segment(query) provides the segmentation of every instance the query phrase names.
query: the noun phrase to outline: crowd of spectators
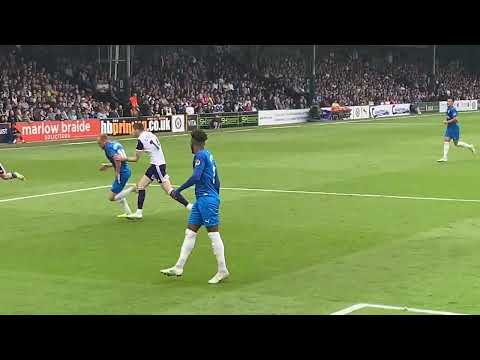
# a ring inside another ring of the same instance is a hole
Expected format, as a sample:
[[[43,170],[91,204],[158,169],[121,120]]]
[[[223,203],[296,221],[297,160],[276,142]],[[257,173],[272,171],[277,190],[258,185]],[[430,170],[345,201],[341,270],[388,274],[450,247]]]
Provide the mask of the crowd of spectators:
[[[33,60],[28,60],[13,51],[7,55],[0,56],[0,122],[7,122],[55,120],[70,120],[96,118],[116,117],[123,116],[123,110],[121,105],[114,105],[107,102],[97,100],[94,95],[94,89],[88,73],[83,67],[75,67],[71,64],[63,68],[59,67],[52,71]]]
[[[461,67],[454,64],[446,65],[437,67],[436,76],[432,76],[430,70],[423,63],[412,63],[392,64],[385,60],[374,62],[368,59],[358,59],[347,58],[341,59],[327,57],[317,62],[315,72],[316,102],[325,106],[330,106],[334,101],[346,106],[391,103],[413,103],[444,100],[450,96],[459,99],[478,99],[480,95],[480,74],[468,73]],[[306,72],[306,66],[302,58],[281,58],[265,59],[259,68],[266,76],[274,77],[283,82],[284,86],[291,88],[300,93],[305,92],[308,87]]]
[[[238,62],[227,52],[218,52],[200,59],[180,51],[164,55],[157,64],[151,64],[141,67],[132,80],[132,89],[138,95],[140,107],[140,113],[147,115],[158,113],[185,113],[190,112],[199,113],[253,111],[259,110],[299,108],[306,106],[306,97],[290,88],[288,83],[278,81],[276,77],[266,77],[252,70],[247,66]]]
[[[478,74],[469,74],[460,68],[451,65],[438,67],[435,78],[422,63],[408,64],[392,64],[387,62],[373,63],[366,60],[349,60],[341,63],[328,58],[317,66],[317,91],[319,103],[328,104],[337,101],[345,105],[361,105],[389,103],[413,103],[446,100],[449,96],[459,99],[478,99],[480,95],[480,79]]]
[[[156,61],[145,59],[136,63],[134,74],[130,82],[133,95],[131,101],[123,104],[98,96],[98,84],[109,84],[108,73],[94,62],[86,62],[76,59],[58,57],[53,67],[47,67],[14,51],[0,57],[0,122],[5,122],[105,118],[142,115],[225,112],[233,112],[280,109],[306,108],[308,95],[307,66],[302,56],[261,56],[254,66],[238,59],[225,47],[220,46],[202,56],[195,55],[182,48],[162,54]],[[438,66],[435,78],[422,63],[394,63],[369,59],[345,57],[341,58],[327,57],[316,61],[316,102],[327,107],[335,102],[348,106],[385,103],[411,103],[442,100],[449,96],[465,99],[480,99],[480,78],[478,74],[467,73],[461,66]]]

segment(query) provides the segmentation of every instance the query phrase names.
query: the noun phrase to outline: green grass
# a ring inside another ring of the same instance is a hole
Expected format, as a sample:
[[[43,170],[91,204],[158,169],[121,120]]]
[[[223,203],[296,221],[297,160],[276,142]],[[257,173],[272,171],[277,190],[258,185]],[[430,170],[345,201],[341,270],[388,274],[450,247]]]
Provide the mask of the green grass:
[[[176,279],[161,277],[159,269],[174,264],[178,256],[188,214],[157,187],[148,189],[143,221],[129,222],[114,218],[120,207],[107,201],[105,189],[0,203],[2,226],[0,244],[0,314],[328,314],[357,303],[383,304],[466,313],[480,313],[480,203],[447,202],[288,193],[253,192],[228,190],[222,191],[221,226],[231,278],[219,286],[208,285],[207,280],[217,271],[207,234],[202,230],[183,277]],[[208,145],[216,159],[223,187],[231,187],[480,199],[479,181],[480,161],[463,149],[451,149],[449,164],[436,164],[442,153],[443,115],[374,121],[369,124],[308,125],[281,129],[257,129],[245,132],[221,132],[211,136]],[[25,183],[14,181],[0,183],[0,199],[64,191],[111,184],[113,173],[99,173],[98,168],[105,156],[94,143],[68,146],[56,145],[18,150],[0,150],[0,161],[8,168],[24,172],[28,179]],[[168,171],[175,185],[183,182],[191,173],[191,158],[187,136],[161,138],[168,163]],[[461,114],[463,140],[480,144],[480,114]],[[133,182],[142,175],[148,164],[147,158],[133,166]],[[134,152],[135,141],[123,140],[128,152]],[[194,194],[187,190],[184,194],[192,200]],[[135,208],[136,196],[128,199]]]

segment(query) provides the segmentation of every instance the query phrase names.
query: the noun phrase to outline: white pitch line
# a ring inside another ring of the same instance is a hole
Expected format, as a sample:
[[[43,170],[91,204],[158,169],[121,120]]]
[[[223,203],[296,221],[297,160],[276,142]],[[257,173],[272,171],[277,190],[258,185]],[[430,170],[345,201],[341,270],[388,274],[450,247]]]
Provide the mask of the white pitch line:
[[[467,314],[454,313],[452,312],[440,311],[424,309],[420,309],[407,307],[392,306],[375,304],[366,304],[367,306],[365,307],[393,310],[398,310],[410,312],[422,313],[436,315],[465,315]]]
[[[335,312],[330,314],[331,315],[347,315],[355,311],[357,311],[366,307],[367,307],[367,304],[359,303],[361,304],[356,304],[341,310]]]
[[[268,192],[275,193],[295,193],[299,194],[322,195],[342,196],[349,197],[359,197],[382,198],[400,199],[417,200],[444,201],[459,202],[467,202],[480,203],[480,199],[472,199],[450,198],[427,197],[411,196],[390,195],[382,194],[371,194],[349,193],[328,192],[316,191],[290,190],[273,189],[253,188],[244,188],[226,187],[222,187],[221,190],[244,191]]]
[[[420,309],[407,307],[393,306],[376,304],[372,304],[360,303],[361,304],[356,304],[341,310],[335,312],[330,315],[347,315],[359,310],[366,308],[374,308],[390,310],[404,311],[418,313],[422,313],[434,315],[467,315],[465,314],[442,311],[424,309]]]
[[[359,122],[355,123],[351,123],[351,125],[362,125],[366,126],[371,125],[379,125],[398,126],[410,126],[408,127],[414,126],[418,126],[437,125],[433,122],[424,122],[406,123],[402,123],[384,122]]]
[[[88,191],[107,188],[111,186],[112,185],[106,185],[104,186],[100,186],[87,188],[57,192],[42,194],[34,195],[19,197],[14,198],[0,199],[0,203],[9,202],[28,199],[44,197],[59,195],[73,193]]]
[[[223,190],[253,192],[282,193],[304,194],[311,195],[337,196],[352,197],[382,198],[415,200],[434,201],[466,202],[473,203],[480,203],[480,199],[443,198],[431,197],[405,196],[378,194],[345,193],[314,191],[292,190],[273,189],[255,188],[225,187],[222,187],[221,190]],[[21,197],[5,199],[0,199],[0,203],[26,199],[50,196],[73,193],[99,189],[111,187],[109,185],[102,186],[58,192]],[[162,185],[151,184],[154,187],[158,187]]]

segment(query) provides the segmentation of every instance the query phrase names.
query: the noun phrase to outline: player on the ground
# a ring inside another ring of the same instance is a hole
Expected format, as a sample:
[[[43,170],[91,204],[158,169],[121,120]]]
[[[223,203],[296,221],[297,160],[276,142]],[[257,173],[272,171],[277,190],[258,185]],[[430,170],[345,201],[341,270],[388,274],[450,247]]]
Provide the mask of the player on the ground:
[[[455,146],[465,148],[470,150],[474,155],[476,152],[474,146],[466,143],[462,141],[459,141],[460,137],[460,129],[457,110],[454,106],[454,101],[451,97],[447,101],[447,109],[446,118],[443,123],[447,125],[444,137],[444,153],[442,158],[436,161],[441,162],[448,162],[448,154],[450,146],[452,139]]]
[[[16,179],[24,181],[25,179],[25,177],[21,174],[17,172],[13,171],[11,172],[7,172],[6,170],[0,162],[0,178],[2,178],[4,180],[11,180]]]
[[[108,198],[111,201],[118,201],[125,212],[117,217],[126,217],[131,214],[131,212],[126,197],[133,191],[135,191],[135,185],[125,190],[124,189],[131,175],[131,171],[127,162],[127,156],[123,147],[119,142],[109,140],[108,135],[103,134],[98,137],[97,142],[100,147],[104,150],[106,156],[110,163],[103,163],[100,168],[100,171],[104,171],[109,168],[113,168],[115,173],[115,178],[112,185]]]
[[[220,195],[219,197],[220,184],[217,167],[212,154],[204,148],[207,138],[207,134],[201,130],[194,130],[191,135],[191,150],[194,155],[193,164],[194,169],[193,174],[185,183],[172,193],[172,196],[178,196],[183,190],[195,185],[195,189],[196,201],[191,211],[188,223],[183,244],[181,248],[180,256],[175,266],[167,269],[161,270],[162,273],[169,276],[181,276],[186,262],[194,247],[198,231],[202,225],[206,226],[213,250],[217,260],[218,271],[213,278],[209,280],[209,284],[216,284],[229,277],[224,254],[224,245],[220,236],[219,229],[219,215]]]
[[[139,219],[143,217],[143,207],[146,195],[146,188],[155,180],[159,182],[165,192],[169,195],[174,191],[174,189],[171,184],[169,176],[166,171],[166,162],[161,145],[157,136],[150,132],[145,130],[142,123],[135,123],[133,126],[135,136],[138,137],[138,140],[135,157],[128,157],[128,162],[137,162],[140,158],[143,152],[147,152],[150,156],[150,165],[143,176],[137,184],[138,199],[136,212],[127,217],[131,219]],[[174,199],[190,210],[192,206],[180,193]]]

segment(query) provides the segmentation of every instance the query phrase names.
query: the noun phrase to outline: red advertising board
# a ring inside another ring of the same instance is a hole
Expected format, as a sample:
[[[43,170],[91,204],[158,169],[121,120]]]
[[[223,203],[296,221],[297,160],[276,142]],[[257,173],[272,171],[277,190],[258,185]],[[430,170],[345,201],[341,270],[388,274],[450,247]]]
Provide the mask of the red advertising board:
[[[22,134],[23,138],[26,142],[45,141],[51,141],[68,139],[85,138],[100,136],[101,124],[100,120],[94,119],[90,119],[88,120],[76,120],[54,121],[48,121],[28,123],[22,122],[16,123],[17,130]]]

